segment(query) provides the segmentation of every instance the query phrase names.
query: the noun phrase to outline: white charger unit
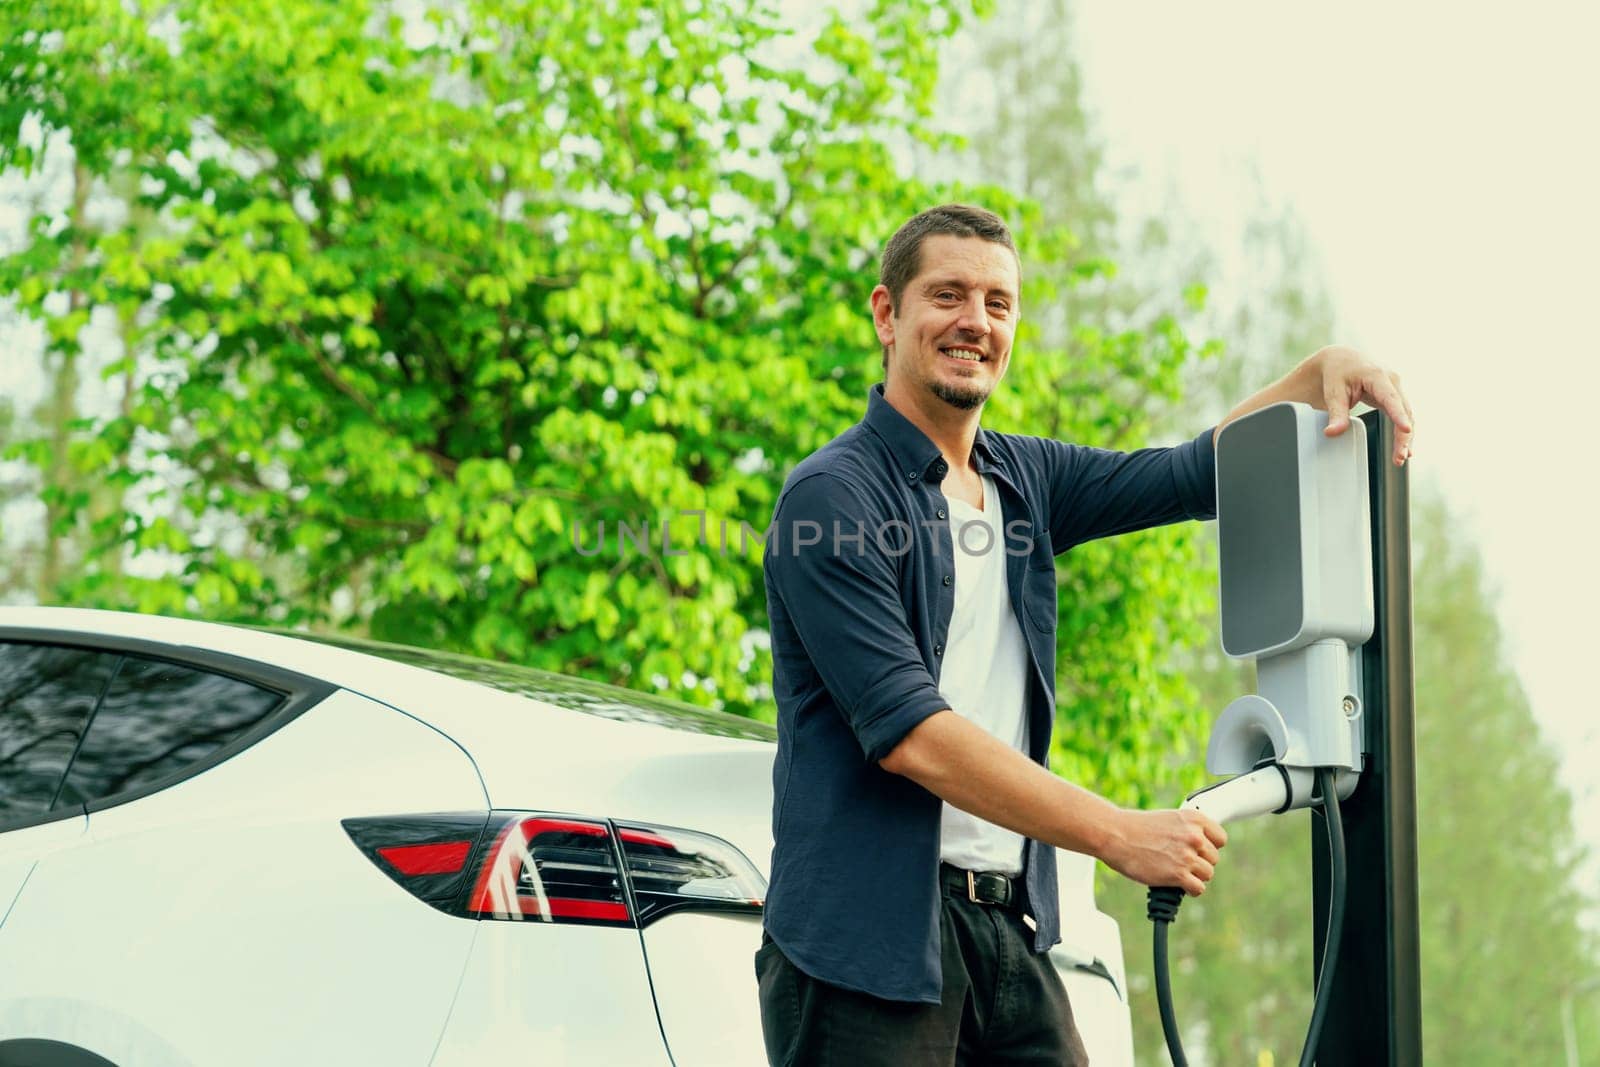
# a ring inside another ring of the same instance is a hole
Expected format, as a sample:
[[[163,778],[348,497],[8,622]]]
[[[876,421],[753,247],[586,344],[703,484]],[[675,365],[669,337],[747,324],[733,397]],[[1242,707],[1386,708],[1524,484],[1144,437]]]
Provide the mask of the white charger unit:
[[[1228,424],[1218,435],[1216,458],[1221,574],[1222,646],[1231,658],[1257,660],[1258,694],[1241,697],[1225,708],[1212,733],[1206,764],[1213,774],[1242,774],[1267,758],[1291,767],[1340,767],[1359,772],[1363,750],[1358,649],[1374,632],[1366,425],[1352,417],[1347,431],[1334,439],[1324,435],[1329,415],[1305,404],[1285,402],[1267,407]]]

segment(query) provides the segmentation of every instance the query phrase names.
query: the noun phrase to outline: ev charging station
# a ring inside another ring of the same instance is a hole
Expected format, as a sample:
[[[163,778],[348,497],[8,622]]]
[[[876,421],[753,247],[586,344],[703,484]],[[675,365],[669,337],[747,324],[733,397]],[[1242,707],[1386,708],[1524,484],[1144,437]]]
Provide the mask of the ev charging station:
[[[1327,438],[1328,414],[1299,403],[1279,403],[1238,419],[1220,431],[1216,451],[1223,649],[1231,658],[1256,660],[1258,692],[1237,697],[1217,717],[1207,750],[1207,769],[1227,779],[1194,794],[1184,803],[1222,822],[1312,806],[1315,1000],[1301,1067],[1408,1067],[1422,1062],[1412,690],[1409,536],[1406,471],[1391,464],[1394,426],[1377,411],[1353,420],[1343,435]],[[1182,896],[1177,889],[1151,889],[1150,917],[1156,922],[1156,974],[1163,1023],[1174,1064],[1184,1064],[1167,978],[1166,934]]]

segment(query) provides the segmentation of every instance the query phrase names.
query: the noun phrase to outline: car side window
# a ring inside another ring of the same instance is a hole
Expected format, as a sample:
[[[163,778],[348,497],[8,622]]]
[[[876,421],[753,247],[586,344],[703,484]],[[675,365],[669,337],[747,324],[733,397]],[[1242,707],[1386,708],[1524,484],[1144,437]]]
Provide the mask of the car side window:
[[[119,659],[115,654],[37,644],[0,642],[0,824],[45,813],[53,806],[71,757]]]
[[[85,803],[148,786],[210,756],[265,719],[286,700],[284,694],[196,668],[130,655],[125,656],[71,765],[62,793],[62,803]]]

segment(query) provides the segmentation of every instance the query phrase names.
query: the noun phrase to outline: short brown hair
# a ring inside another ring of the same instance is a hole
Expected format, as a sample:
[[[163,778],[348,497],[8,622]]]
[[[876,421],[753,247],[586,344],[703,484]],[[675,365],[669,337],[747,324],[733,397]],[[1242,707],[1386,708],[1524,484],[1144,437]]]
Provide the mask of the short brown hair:
[[[891,311],[896,312],[907,285],[920,271],[921,245],[928,236],[938,235],[979,238],[999,244],[1009,249],[1020,259],[1012,236],[1004,221],[996,214],[980,207],[951,203],[924,210],[903,224],[886,243],[881,259],[879,281],[888,291]],[[888,351],[884,346],[884,368],[887,369]]]

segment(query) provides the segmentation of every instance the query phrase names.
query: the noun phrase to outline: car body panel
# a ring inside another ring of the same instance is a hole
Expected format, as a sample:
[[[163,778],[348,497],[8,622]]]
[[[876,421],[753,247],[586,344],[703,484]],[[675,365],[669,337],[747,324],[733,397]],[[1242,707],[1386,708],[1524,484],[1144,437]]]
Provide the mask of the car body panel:
[[[526,922],[483,922],[461,925],[478,928],[447,1025],[430,1067],[476,1067],[497,1063],[524,1063],[552,1067],[610,1064],[643,1067],[671,1067],[655,1013],[637,930]],[[694,1067],[690,1061],[679,1060],[679,1067]]]
[[[1062,968],[1056,960],[1079,1033],[1091,1063],[1099,1067],[1133,1067],[1135,1062],[1129,1008],[1115,986],[1105,978],[1076,967]]]
[[[1059,962],[1068,966],[1094,968],[1098,965],[1106,970],[1121,999],[1127,1000],[1127,985],[1119,927],[1114,919],[1097,909],[1093,886],[1095,862],[1090,856],[1058,848],[1057,856],[1061,914],[1064,918],[1061,935],[1063,941],[1052,950]]]
[[[60,819],[12,830],[0,835],[0,928],[3,928],[15,901],[41,859],[63,848],[69,848],[83,836],[87,829],[87,817],[80,811]]]
[[[1056,849],[1062,941],[1050,950],[1050,957],[1067,990],[1077,1026],[1091,1062],[1106,1067],[1132,1067],[1134,1060],[1130,1011],[1119,928],[1115,920],[1097,909],[1094,900],[1095,861],[1089,856],[1068,850]]]
[[[684,912],[667,915],[642,931],[662,1029],[677,1067],[738,1067],[765,1062],[754,961],[761,939],[761,917]]]
[[[353,693],[340,692],[240,754],[164,791],[90,814],[88,830],[72,844],[41,859],[0,934],[0,1035],[61,1040],[90,1049],[123,1067],[226,1064],[236,1067],[294,1062],[424,1064],[442,1029],[472,941],[474,924],[439,913],[406,894],[354,847],[339,822],[344,817],[408,809],[459,810],[484,807],[483,786],[467,757],[448,739],[408,716]]]

